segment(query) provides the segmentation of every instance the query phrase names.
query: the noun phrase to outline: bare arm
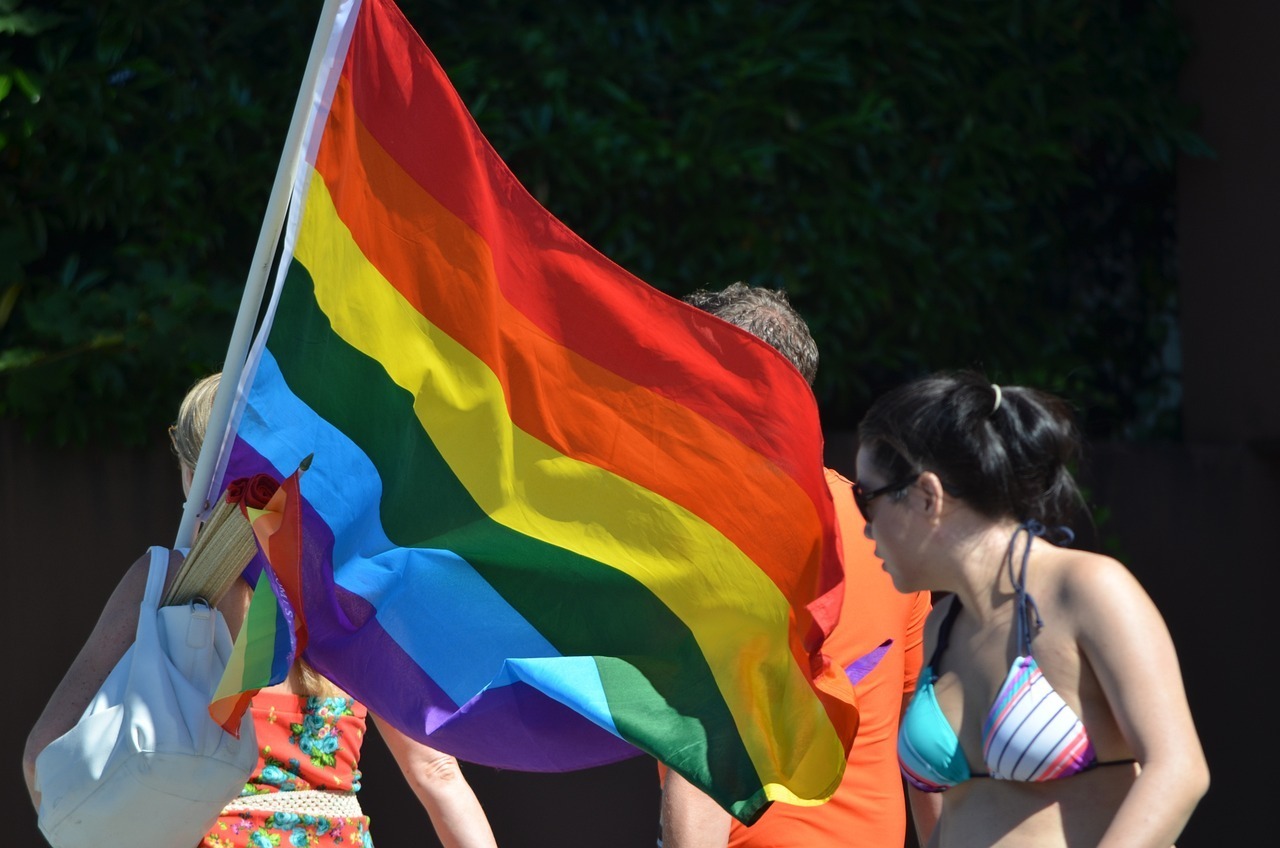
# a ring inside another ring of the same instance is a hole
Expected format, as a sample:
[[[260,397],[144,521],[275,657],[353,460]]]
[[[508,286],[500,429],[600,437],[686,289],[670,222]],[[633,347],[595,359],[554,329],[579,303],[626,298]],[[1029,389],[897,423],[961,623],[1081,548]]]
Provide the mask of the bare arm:
[[[1081,584],[1081,649],[1097,675],[1119,728],[1142,768],[1102,838],[1098,848],[1123,845],[1166,848],[1174,843],[1210,784],[1206,760],[1192,719],[1172,638],[1153,602],[1128,570],[1114,561],[1100,557],[1092,563],[1089,578]]]
[[[930,593],[920,592],[914,602],[908,626],[904,662],[907,679],[900,710],[899,726],[913,695],[923,663],[926,637],[925,630],[929,612],[933,608]],[[903,785],[919,846],[928,845],[941,815],[943,799],[941,793],[927,793],[912,787],[904,778]]]
[[[148,576],[150,556],[149,550],[131,566],[114,589],[86,642],[56,688],[26,739],[23,756],[23,772],[32,803],[38,808],[40,799],[35,787],[35,760],[47,745],[73,727],[109,673],[133,642],[136,632],[139,608]],[[170,579],[181,561],[181,554],[170,553]]]
[[[661,812],[663,848],[724,848],[728,841],[731,823],[730,815],[707,795],[676,772],[668,771],[663,783]]]
[[[378,730],[414,792],[426,810],[444,848],[492,848],[496,842],[486,815],[455,758],[410,738],[374,715]]]
[[[906,788],[906,794],[919,845],[924,846],[929,844],[936,828],[941,815],[942,805],[941,793],[927,793],[917,789],[904,781]]]

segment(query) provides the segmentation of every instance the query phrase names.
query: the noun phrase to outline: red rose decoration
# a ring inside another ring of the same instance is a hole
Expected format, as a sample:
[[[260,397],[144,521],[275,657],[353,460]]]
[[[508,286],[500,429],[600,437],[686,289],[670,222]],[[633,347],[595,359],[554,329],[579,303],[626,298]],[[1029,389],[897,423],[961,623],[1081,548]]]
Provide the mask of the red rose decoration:
[[[266,473],[258,473],[249,478],[239,478],[228,484],[226,492],[226,502],[234,504],[241,504],[245,507],[259,509],[264,508],[280,486],[279,482]]]

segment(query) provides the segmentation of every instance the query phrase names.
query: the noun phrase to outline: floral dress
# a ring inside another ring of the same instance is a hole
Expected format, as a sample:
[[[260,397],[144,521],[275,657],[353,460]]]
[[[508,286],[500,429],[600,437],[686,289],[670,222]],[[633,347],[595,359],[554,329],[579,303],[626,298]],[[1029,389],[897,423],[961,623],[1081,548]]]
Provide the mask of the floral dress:
[[[261,796],[317,789],[341,794],[332,796],[351,801],[360,787],[359,754],[366,726],[367,709],[348,697],[322,698],[275,692],[259,692],[250,702],[259,749],[259,760],[238,800],[224,810],[213,828],[200,844],[201,848],[322,848],[333,845],[345,848],[372,848],[367,815],[317,815],[302,804],[295,810],[288,809],[288,799]]]

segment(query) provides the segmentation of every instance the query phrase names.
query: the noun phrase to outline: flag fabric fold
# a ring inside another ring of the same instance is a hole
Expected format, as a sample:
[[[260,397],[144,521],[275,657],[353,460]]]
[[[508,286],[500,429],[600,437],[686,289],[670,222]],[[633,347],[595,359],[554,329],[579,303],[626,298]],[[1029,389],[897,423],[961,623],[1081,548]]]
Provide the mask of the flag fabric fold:
[[[235,501],[249,522],[259,547],[258,574],[250,603],[222,678],[212,698],[209,711],[213,720],[238,737],[241,717],[258,690],[285,681],[294,660],[306,648],[307,634],[304,622],[296,617],[301,608],[301,499],[298,480],[309,464],[309,457],[282,483],[262,471],[250,477],[232,481],[228,486],[228,498]],[[244,497],[233,490],[254,487],[263,497]]]
[[[843,587],[815,401],[803,377],[766,343],[650,287],[594,250],[536,202],[490,147],[425,44],[390,0],[351,0],[340,11],[305,136],[305,161],[294,184],[280,276],[242,377],[222,460],[222,482],[263,472],[281,478],[310,454],[312,466],[290,491],[298,533],[267,536],[276,608],[260,612],[274,652],[291,650],[274,626],[304,633],[308,662],[401,731],[465,760],[525,771],[571,771],[647,752],[687,777],[743,822],[753,821],[771,801],[819,804],[837,787],[858,719],[849,678],[820,652],[839,612]]]

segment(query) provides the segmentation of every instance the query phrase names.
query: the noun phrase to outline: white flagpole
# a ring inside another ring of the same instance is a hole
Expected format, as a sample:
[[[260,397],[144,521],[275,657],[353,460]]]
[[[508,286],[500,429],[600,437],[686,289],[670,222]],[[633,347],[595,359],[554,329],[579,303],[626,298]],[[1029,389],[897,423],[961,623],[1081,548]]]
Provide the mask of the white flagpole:
[[[313,104],[320,69],[342,0],[325,0],[269,200],[222,370],[222,375],[179,528],[176,535],[174,547],[191,547],[198,521],[212,506],[208,498],[221,441],[218,437],[227,427],[237,387],[242,372],[288,207],[289,195],[300,163],[306,119]]]

